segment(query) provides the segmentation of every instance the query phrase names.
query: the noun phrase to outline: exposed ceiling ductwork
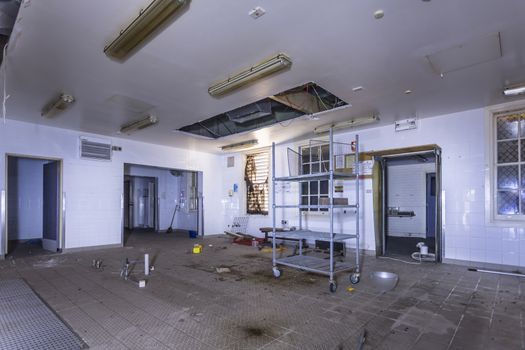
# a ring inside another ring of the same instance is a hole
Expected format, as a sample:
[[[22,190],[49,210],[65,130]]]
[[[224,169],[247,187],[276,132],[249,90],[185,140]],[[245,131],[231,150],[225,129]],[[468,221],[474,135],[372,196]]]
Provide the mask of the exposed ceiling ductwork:
[[[0,46],[2,50],[8,42],[15,23],[22,0],[0,0]],[[0,55],[0,63],[4,57],[1,56]]]
[[[305,115],[312,115],[349,105],[346,102],[314,83],[311,82],[278,94],[224,113],[202,121],[184,127],[178,130],[193,135],[211,139],[215,139],[254,130],[290,120]]]

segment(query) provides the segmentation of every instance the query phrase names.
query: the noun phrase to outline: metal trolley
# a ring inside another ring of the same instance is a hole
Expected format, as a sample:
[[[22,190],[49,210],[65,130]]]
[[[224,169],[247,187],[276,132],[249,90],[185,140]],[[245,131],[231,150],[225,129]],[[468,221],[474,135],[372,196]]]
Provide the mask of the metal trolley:
[[[289,176],[283,177],[276,177],[276,147],[274,142],[272,146],[272,222],[273,226],[272,237],[272,247],[273,273],[276,278],[280,277],[282,273],[278,266],[281,265],[329,276],[329,288],[331,292],[335,292],[337,288],[335,274],[340,272],[353,270],[350,276],[350,283],[355,284],[360,281],[359,230],[360,205],[359,182],[359,138],[357,134],[353,143],[333,142],[333,129],[329,129],[329,141],[310,140],[311,144],[328,146],[329,150],[328,160],[320,161],[319,172],[312,173],[312,171],[304,173],[301,163],[303,159],[302,151],[296,152],[288,147],[288,158]],[[303,204],[301,200],[301,192],[299,189],[299,204],[289,205],[276,205],[276,183],[281,182],[306,182],[316,180],[328,180],[328,204]],[[299,210],[299,224],[297,230],[284,232],[279,232],[279,236],[298,240],[299,244],[298,254],[286,257],[277,258],[276,235],[276,210],[280,208],[289,209],[294,208]],[[312,231],[303,229],[301,211],[306,209],[329,210],[329,232]],[[342,234],[334,232],[334,210],[355,208],[355,234]],[[355,181],[355,204],[334,204],[334,180]],[[334,262],[334,243],[344,241],[349,239],[355,239],[355,265],[345,262]],[[303,253],[302,240],[321,240],[329,241],[329,259],[307,255]],[[335,166],[337,160],[341,161],[340,156],[345,161],[346,157],[354,155],[353,172],[342,171]],[[311,146],[309,150],[310,162],[312,158]],[[320,160],[323,155],[319,154]]]

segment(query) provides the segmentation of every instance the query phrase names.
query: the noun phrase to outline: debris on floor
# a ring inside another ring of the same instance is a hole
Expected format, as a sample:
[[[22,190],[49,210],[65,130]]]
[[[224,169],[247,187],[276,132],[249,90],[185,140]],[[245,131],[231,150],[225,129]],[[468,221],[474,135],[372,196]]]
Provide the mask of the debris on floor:
[[[231,269],[227,267],[217,267],[216,270],[216,272],[220,274],[224,273],[228,273],[231,272]]]
[[[126,280],[129,278],[130,274],[130,263],[128,258],[126,258],[120,272],[120,277]]]
[[[57,258],[52,258],[44,260],[42,259],[33,264],[33,267],[36,268],[52,268],[57,266],[59,262],[59,259]],[[14,263],[14,258],[13,260],[13,265]]]
[[[232,237],[233,237],[233,239],[232,243],[242,245],[244,245],[256,247],[262,246],[262,245],[265,241],[265,239],[248,234],[239,232],[233,232],[225,231],[226,234]]]
[[[365,344],[366,338],[367,332],[366,334],[366,329],[363,328],[363,329],[360,335],[358,342],[357,350],[359,350],[363,349],[363,345]]]
[[[194,244],[192,251],[193,254],[200,254],[202,251],[202,245],[200,244]]]
[[[265,247],[260,250],[260,251],[264,253],[270,253],[272,252],[272,248],[270,247]],[[284,252],[288,249],[284,246],[280,246],[276,248],[276,252]]]
[[[98,270],[103,270],[103,261],[99,259],[93,259],[92,262],[92,267]]]
[[[85,251],[38,258],[34,256],[17,259],[14,267],[9,259],[0,262],[0,292],[4,292],[2,282],[17,276],[23,277],[35,292],[92,348],[160,348],[166,345],[188,349],[235,349],[256,348],[357,350],[365,327],[365,341],[361,349],[463,349],[467,348],[522,349],[523,327],[518,327],[523,316],[523,278],[467,271],[466,267],[448,264],[414,265],[380,259],[368,259],[359,287],[351,285],[346,278],[336,296],[327,292],[324,277],[295,269],[284,269],[284,274],[277,280],[272,273],[270,254],[264,254],[248,246],[230,245],[231,237],[213,236],[197,241],[208,249],[202,255],[189,255],[195,242],[187,238],[139,233],[129,237],[134,250],[119,248],[95,252]],[[380,294],[370,276],[373,271],[389,271],[397,274],[399,282],[393,291]],[[151,259],[150,269],[154,261],[152,249],[158,248],[159,254],[155,265],[161,272],[148,279],[143,276],[144,258],[140,247],[147,247]],[[56,268],[34,269],[33,263],[46,262],[51,258],[58,259]],[[127,284],[118,276],[126,256],[130,258]],[[103,260],[104,272],[91,267],[93,259]],[[173,338],[161,343],[157,338],[160,329]],[[1,307],[0,318],[12,310],[7,307]],[[136,316],[147,321],[130,326]],[[0,350],[4,338],[0,328]],[[145,281],[145,287],[139,288],[140,279]],[[105,322],[96,322],[94,316]]]

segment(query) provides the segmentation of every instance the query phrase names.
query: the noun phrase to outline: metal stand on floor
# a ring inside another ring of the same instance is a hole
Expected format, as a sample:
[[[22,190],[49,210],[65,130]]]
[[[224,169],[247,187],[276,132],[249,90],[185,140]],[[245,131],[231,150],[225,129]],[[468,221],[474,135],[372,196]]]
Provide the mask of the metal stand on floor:
[[[276,177],[276,145],[272,144],[272,235],[272,247],[273,273],[276,278],[281,277],[281,270],[277,267],[281,265],[329,276],[329,288],[331,292],[335,292],[337,288],[335,276],[338,272],[353,270],[349,281],[354,284],[358,283],[360,278],[359,233],[360,202],[359,185],[359,138],[356,134],[354,143],[333,142],[333,129],[330,129],[329,141],[310,140],[310,151],[313,144],[321,150],[324,145],[329,147],[328,160],[320,161],[319,172],[309,172],[304,174],[300,165],[303,160],[302,151],[298,152],[288,149],[288,159],[290,170],[290,176],[284,177]],[[303,254],[302,245],[299,245],[299,254],[282,258],[277,258],[276,250],[276,212],[277,208],[289,209],[294,208],[299,210],[299,230],[284,232],[279,232],[279,236],[284,236],[297,239],[301,242],[305,240],[324,240],[329,242],[329,260]],[[299,205],[276,205],[276,182],[306,182],[319,180],[328,180],[329,191],[327,204],[313,203],[303,204],[301,200],[301,193],[299,193]],[[329,211],[329,232],[322,232],[304,230],[302,226],[302,211],[311,209]],[[335,209],[355,209],[355,234],[342,234],[334,232],[334,213]],[[334,180],[353,180],[355,185],[355,204],[334,204]],[[354,266],[345,262],[336,264],[334,260],[334,242],[343,242],[348,239],[355,239],[356,245],[355,251],[356,257]],[[335,158],[339,156],[346,157],[353,154],[355,160],[352,173],[335,170]],[[294,174],[289,164],[297,164],[297,170]],[[337,155],[334,150],[334,145],[341,149]],[[309,151],[310,163],[312,163],[312,152]],[[354,146],[356,151],[351,152]],[[317,155],[322,158],[322,153]],[[328,165],[327,169],[322,167]]]

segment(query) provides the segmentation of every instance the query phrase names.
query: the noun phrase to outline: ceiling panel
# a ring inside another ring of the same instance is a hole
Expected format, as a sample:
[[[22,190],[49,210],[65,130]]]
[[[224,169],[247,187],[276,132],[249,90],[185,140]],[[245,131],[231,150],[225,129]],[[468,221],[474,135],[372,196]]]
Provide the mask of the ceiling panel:
[[[273,140],[279,142],[310,133],[318,125],[353,118],[369,112],[380,113],[382,125],[408,116],[427,117],[503,102],[501,90],[504,85],[525,80],[525,45],[523,41],[525,4],[522,0],[508,0],[504,2],[471,0],[444,0],[422,1],[414,0],[380,1],[341,0],[326,2],[309,0],[221,1],[193,1],[183,14],[123,63],[111,60],[102,53],[104,47],[148,0],[96,0],[72,2],[65,0],[28,1],[21,9],[8,49],[8,117],[30,122],[173,146],[215,151],[222,145],[259,137],[261,146]],[[347,109],[325,114],[318,120],[297,119],[290,126],[278,125],[267,129],[214,141],[205,141],[171,131],[178,128],[245,105],[310,81],[314,81],[353,106]],[[473,65],[440,78],[430,67],[425,57],[500,32],[502,57]],[[267,78],[222,98],[211,97],[206,90],[210,84],[278,52],[284,52],[293,59],[291,70]],[[146,103],[159,119],[159,125],[125,137],[116,133],[122,124],[135,118],[128,108],[107,106],[111,96],[121,96]],[[72,109],[54,119],[41,119],[41,107],[60,90],[73,94],[77,101]],[[255,21],[247,13],[256,6],[262,6],[267,13]],[[375,20],[372,13],[381,8],[386,13],[383,19]],[[361,92],[352,92],[354,86],[364,86]],[[403,93],[408,89],[414,91],[409,96]]]

